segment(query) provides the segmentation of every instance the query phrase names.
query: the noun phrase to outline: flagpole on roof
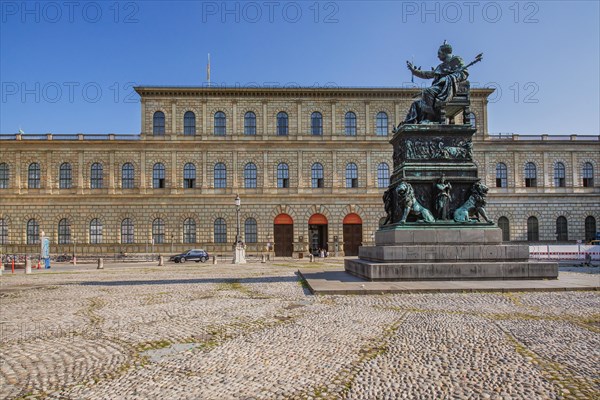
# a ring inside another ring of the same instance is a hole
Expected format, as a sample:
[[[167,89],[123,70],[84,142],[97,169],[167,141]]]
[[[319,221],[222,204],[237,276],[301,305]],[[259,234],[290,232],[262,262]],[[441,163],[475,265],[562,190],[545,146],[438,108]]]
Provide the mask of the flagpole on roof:
[[[210,53],[208,53],[207,70],[207,82],[209,87],[211,86],[210,69]]]

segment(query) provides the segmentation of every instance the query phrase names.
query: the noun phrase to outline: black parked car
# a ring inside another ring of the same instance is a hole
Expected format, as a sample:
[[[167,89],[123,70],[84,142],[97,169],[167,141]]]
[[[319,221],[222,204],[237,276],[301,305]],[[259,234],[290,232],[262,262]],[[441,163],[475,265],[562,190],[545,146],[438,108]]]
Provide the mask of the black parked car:
[[[201,249],[193,249],[184,253],[170,257],[169,261],[173,261],[176,263],[183,263],[187,261],[206,262],[209,258],[209,254],[205,250]]]

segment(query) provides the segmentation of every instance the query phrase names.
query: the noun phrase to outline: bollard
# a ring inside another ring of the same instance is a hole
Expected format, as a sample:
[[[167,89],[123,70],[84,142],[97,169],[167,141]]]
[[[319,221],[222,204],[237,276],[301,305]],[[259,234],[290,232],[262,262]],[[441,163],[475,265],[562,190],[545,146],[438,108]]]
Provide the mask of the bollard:
[[[266,263],[266,258],[265,254],[262,254],[261,263]]]
[[[159,261],[158,266],[164,266],[164,256],[160,255],[162,256],[159,256]]]
[[[77,265],[77,259],[75,255],[73,255],[72,260],[72,262],[74,266]]]
[[[216,265],[217,264],[217,260],[215,255],[213,255],[213,265]]]
[[[310,262],[314,262],[314,255],[311,253],[309,257]]]
[[[38,260],[36,269],[41,269],[41,266],[39,258]]]
[[[15,268],[15,264],[14,257],[13,255],[12,263],[11,264],[12,272],[14,275]]]
[[[29,257],[26,257],[25,264],[25,274],[30,274],[32,273],[31,260]]]
[[[99,257],[97,265],[97,269],[101,269],[105,268],[103,266],[103,260],[104,259],[100,258]]]

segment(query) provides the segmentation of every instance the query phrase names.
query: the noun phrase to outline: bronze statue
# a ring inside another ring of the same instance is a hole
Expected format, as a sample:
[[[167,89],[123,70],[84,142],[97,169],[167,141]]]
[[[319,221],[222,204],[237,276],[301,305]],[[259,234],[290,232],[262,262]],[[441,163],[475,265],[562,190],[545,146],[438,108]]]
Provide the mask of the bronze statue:
[[[413,214],[422,217],[425,222],[436,222],[430,211],[419,203],[415,196],[414,191],[411,184],[402,180],[395,189],[398,197],[398,205],[404,210],[399,222],[401,224],[405,224],[409,214]]]
[[[449,209],[450,203],[452,199],[450,191],[452,187],[451,183],[446,181],[443,173],[435,186],[438,192],[436,198],[436,204],[437,220],[449,220]]]
[[[407,61],[407,66],[413,75],[423,79],[433,79],[432,86],[423,90],[421,98],[413,102],[405,119],[401,124],[414,124],[443,123],[446,121],[441,121],[441,109],[442,103],[450,102],[456,93],[459,83],[467,80],[469,74],[467,68],[472,65],[482,60],[482,54],[477,55],[476,60],[465,66],[461,57],[452,54],[452,46],[444,41],[438,51],[438,58],[443,62],[431,71],[422,71],[420,68],[416,68],[411,62]]]
[[[454,221],[459,222],[469,222],[480,221],[480,216],[488,223],[494,223],[488,217],[485,210],[486,198],[489,188],[479,181],[474,183],[471,189],[471,193],[467,201],[454,212]],[[473,218],[470,218],[472,214]]]

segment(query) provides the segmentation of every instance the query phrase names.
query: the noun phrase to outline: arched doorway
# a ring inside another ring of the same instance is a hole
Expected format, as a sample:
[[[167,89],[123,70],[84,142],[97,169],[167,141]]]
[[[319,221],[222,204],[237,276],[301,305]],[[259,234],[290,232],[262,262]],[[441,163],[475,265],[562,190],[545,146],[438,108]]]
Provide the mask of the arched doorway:
[[[356,213],[351,213],[346,216],[343,221],[343,230],[344,252],[345,256],[357,256],[359,247],[362,243],[362,220]]]
[[[280,256],[291,257],[293,250],[293,219],[287,214],[279,214],[274,220],[274,233],[275,255]]]
[[[309,226],[309,251],[314,255],[318,256],[320,248],[328,251],[328,246],[327,242],[328,236],[328,220],[324,215],[320,214],[313,214],[310,218],[308,222]]]

